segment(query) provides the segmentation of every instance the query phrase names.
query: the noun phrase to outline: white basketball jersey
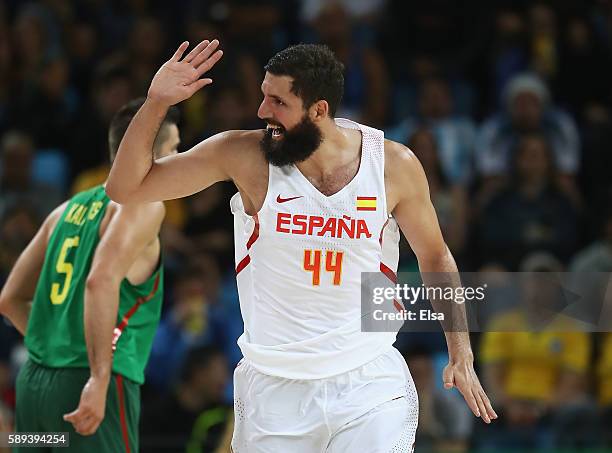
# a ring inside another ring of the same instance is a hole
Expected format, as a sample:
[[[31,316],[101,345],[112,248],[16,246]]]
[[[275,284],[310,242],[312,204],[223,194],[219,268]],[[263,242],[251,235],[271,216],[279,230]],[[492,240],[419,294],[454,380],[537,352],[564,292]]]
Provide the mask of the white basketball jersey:
[[[337,126],[361,130],[362,146],[360,165],[356,176],[337,193],[327,197],[314,187],[294,164],[280,168],[270,165],[267,194],[261,210],[254,216],[246,215],[239,192],[232,197],[231,206],[234,216],[237,283],[245,329],[238,342],[244,356],[262,373],[293,379],[313,379],[329,377],[357,368],[387,351],[396,339],[395,332],[361,332],[361,272],[383,272],[392,280],[397,269],[399,232],[396,222],[387,212],[384,178],[384,132],[348,120],[336,119]]]

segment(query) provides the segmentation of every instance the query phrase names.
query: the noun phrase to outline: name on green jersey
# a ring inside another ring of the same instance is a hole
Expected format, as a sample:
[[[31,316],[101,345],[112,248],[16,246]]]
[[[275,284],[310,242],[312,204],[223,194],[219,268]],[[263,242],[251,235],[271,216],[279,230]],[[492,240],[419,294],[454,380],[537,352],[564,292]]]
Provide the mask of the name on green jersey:
[[[77,203],[71,205],[67,214],[64,220],[64,222],[73,224],[79,226],[83,225],[86,221],[90,221],[94,220],[99,212],[103,205],[103,201],[94,201],[90,206],[84,205]]]

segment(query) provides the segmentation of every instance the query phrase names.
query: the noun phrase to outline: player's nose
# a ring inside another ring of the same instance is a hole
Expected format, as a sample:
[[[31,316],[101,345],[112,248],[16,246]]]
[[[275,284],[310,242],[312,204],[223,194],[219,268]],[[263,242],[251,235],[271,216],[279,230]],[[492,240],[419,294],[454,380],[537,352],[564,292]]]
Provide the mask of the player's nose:
[[[260,105],[257,113],[258,117],[262,120],[271,116],[271,114],[270,110],[267,106],[267,104],[265,100],[263,100]]]

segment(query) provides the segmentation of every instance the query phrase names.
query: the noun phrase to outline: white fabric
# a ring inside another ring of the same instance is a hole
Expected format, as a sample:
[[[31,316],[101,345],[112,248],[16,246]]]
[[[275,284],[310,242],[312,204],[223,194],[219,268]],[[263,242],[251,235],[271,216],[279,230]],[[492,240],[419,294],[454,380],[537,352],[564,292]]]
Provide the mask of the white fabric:
[[[371,453],[411,453],[418,421],[418,399],[413,381],[403,358],[396,349],[393,349],[357,369],[332,378],[313,380],[291,380],[263,374],[257,371],[248,360],[243,360],[238,366],[234,374],[235,423],[232,447],[234,453],[344,453],[348,452]]]
[[[396,332],[361,332],[361,272],[379,272],[381,261],[394,272],[397,268],[399,231],[396,221],[387,214],[384,179],[384,137],[381,131],[343,119],[336,119],[338,126],[361,130],[362,148],[360,166],[356,176],[340,191],[331,196],[325,196],[314,187],[294,165],[279,168],[269,165],[268,191],[263,206],[255,217],[246,215],[239,192],[231,199],[231,207],[234,214],[236,262],[237,268],[248,262],[236,275],[245,330],[238,342],[244,356],[262,373],[292,379],[318,379],[341,374],[365,364],[390,349],[396,337]],[[310,250],[312,260],[315,253],[321,253],[320,280],[318,285],[313,284],[313,272],[305,269],[305,250]],[[326,270],[326,257],[338,260],[338,252],[342,253],[341,280],[335,284],[333,271]],[[376,211],[357,210],[357,197],[376,197]]]

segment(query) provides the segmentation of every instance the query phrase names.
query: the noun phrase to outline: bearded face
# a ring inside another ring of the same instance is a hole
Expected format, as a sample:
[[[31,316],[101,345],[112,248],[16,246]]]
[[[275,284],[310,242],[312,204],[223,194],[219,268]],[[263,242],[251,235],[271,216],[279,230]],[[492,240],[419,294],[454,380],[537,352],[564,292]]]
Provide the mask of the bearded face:
[[[261,148],[267,161],[272,164],[279,167],[302,162],[312,155],[320,145],[322,141],[322,135],[321,131],[315,123],[309,118],[305,113],[300,122],[290,129],[286,129],[279,123],[270,119],[264,119],[269,124],[260,143]]]

